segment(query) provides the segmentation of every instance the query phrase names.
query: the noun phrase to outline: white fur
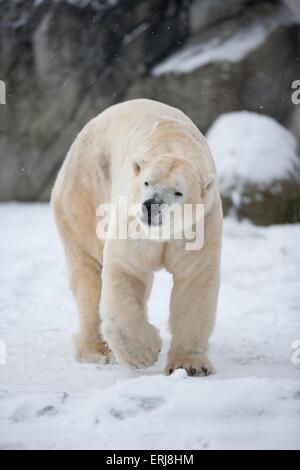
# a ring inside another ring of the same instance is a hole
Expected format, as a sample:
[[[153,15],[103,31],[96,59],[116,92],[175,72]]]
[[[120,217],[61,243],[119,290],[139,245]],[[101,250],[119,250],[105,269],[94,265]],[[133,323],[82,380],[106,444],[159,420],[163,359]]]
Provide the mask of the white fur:
[[[111,107],[87,124],[77,137],[70,150],[59,174],[52,194],[52,204],[57,224],[64,246],[71,284],[80,315],[80,330],[75,343],[77,358],[95,361],[109,355],[111,349],[118,361],[137,367],[149,366],[157,360],[161,345],[158,330],[148,322],[146,308],[154,271],[163,267],[173,274],[174,282],[171,299],[170,324],[172,339],[166,370],[169,374],[176,368],[184,367],[190,375],[206,375],[212,371],[212,366],[207,357],[208,340],[214,325],[219,284],[220,258],[222,230],[222,209],[215,176],[215,167],[205,139],[192,122],[180,111],[158,102],[146,100],[134,100]],[[205,203],[205,244],[200,251],[186,251],[185,240],[156,241],[137,239],[100,241],[96,236],[96,209],[100,203],[116,202],[120,195],[126,195],[129,203],[142,203],[152,190],[171,195],[175,185],[180,185],[184,193],[179,203]],[[145,178],[151,179],[151,187],[145,188],[144,182]]]

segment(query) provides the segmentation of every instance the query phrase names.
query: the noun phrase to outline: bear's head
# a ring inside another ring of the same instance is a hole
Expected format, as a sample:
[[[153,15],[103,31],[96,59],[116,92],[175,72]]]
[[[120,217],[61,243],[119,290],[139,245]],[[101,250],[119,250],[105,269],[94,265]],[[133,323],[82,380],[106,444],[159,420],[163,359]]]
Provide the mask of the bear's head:
[[[139,217],[143,224],[151,226],[157,226],[163,224],[165,215],[170,213],[170,209],[177,207],[185,208],[189,206],[203,205],[205,212],[213,197],[213,188],[215,179],[215,175],[211,172],[202,172],[198,165],[191,158],[179,157],[173,154],[165,154],[149,158],[135,159],[133,163],[133,183],[132,187],[133,191],[132,195],[134,204],[140,205]]]
[[[204,215],[209,212],[216,198],[217,188],[214,165],[209,148],[205,139],[192,122],[162,117],[160,121],[156,122],[150,132],[144,136],[142,147],[135,149],[134,156],[132,160],[132,175],[131,196],[133,205],[138,207],[136,215],[141,224],[144,232],[160,236],[161,230],[166,228],[163,239],[181,233],[187,233],[186,229],[197,227],[199,222],[204,221]]]

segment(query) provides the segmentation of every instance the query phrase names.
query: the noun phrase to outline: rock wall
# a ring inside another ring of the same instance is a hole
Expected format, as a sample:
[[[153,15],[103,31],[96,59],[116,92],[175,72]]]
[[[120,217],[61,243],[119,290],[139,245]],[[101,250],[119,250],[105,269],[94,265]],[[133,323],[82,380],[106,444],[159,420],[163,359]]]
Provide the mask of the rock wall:
[[[147,97],[163,101],[182,108],[196,123],[204,133],[219,114],[234,110],[247,109],[269,115],[297,132],[296,106],[291,103],[291,82],[300,77],[300,27],[288,8],[279,1],[218,0],[14,0],[0,0],[0,79],[7,83],[7,106],[0,105],[0,200],[48,200],[55,176],[75,135],[88,120],[113,103],[137,97]]]

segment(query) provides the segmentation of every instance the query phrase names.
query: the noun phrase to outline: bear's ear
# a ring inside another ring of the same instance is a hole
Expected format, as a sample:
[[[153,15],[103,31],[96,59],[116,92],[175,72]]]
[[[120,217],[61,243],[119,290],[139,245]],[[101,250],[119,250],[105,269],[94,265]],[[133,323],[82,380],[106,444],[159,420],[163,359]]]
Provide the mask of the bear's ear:
[[[202,176],[200,179],[200,185],[201,189],[202,197],[205,198],[209,189],[210,189],[213,184],[215,180],[215,175],[212,173],[211,173],[206,176]]]
[[[140,159],[138,160],[133,161],[133,162],[132,166],[133,170],[135,176],[138,176],[141,170],[143,164],[143,160]]]

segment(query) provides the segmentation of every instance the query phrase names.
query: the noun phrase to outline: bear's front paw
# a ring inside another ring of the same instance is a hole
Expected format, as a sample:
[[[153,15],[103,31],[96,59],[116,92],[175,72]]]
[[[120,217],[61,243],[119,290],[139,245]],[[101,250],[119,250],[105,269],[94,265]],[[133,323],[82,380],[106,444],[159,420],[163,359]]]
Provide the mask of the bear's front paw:
[[[161,340],[158,332],[156,328],[145,321],[134,323],[130,328],[128,324],[121,326],[115,322],[107,321],[103,321],[102,326],[102,334],[108,343],[116,358],[120,363],[124,363],[135,368],[144,368],[152,365],[157,361],[161,348]]]
[[[167,375],[171,375],[175,370],[180,368],[185,369],[189,376],[207,376],[215,372],[213,366],[209,360],[206,355],[196,354],[176,354],[178,355],[169,357],[168,365],[165,370]]]

